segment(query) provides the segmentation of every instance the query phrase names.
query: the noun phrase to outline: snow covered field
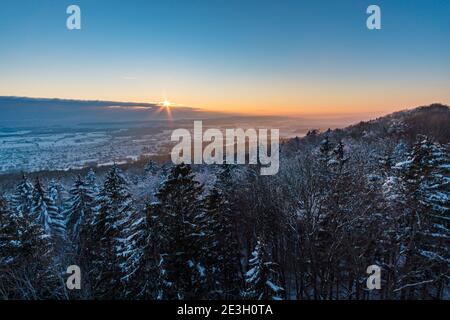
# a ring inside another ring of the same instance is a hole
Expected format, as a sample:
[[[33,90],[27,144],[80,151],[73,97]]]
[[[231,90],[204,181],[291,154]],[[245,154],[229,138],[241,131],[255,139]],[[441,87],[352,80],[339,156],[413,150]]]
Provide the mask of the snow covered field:
[[[192,130],[194,118],[186,119],[157,119],[141,121],[133,121],[117,122],[121,119],[116,118],[111,122],[91,122],[79,123],[67,121],[56,124],[42,119],[40,127],[35,123],[31,126],[26,126],[18,121],[10,122],[8,126],[0,124],[0,174],[22,172],[33,172],[45,170],[60,170],[79,169],[84,167],[107,166],[115,163],[120,164],[134,162],[144,157],[169,154],[171,147],[175,144],[170,141],[171,135],[174,129],[183,128]],[[271,117],[232,116],[202,119],[205,128],[216,128],[222,130],[230,128],[279,129],[281,138],[301,137],[311,128],[323,129],[340,127],[353,121],[346,119],[301,118]]]
[[[86,129],[78,130],[57,128],[59,129],[18,130],[0,131],[0,173],[7,173],[24,171],[28,172],[46,170],[64,170],[81,168],[87,166],[100,166],[115,162],[122,163],[135,161],[146,154],[162,152],[162,146],[170,139],[170,135],[164,134],[164,131],[147,134],[133,130],[113,129],[94,130]]]

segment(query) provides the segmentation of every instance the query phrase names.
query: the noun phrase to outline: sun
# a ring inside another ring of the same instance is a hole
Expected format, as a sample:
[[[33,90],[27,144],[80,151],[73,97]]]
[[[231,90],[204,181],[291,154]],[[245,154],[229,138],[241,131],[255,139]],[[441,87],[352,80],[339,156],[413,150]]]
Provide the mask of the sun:
[[[159,107],[157,111],[158,115],[161,111],[162,112],[166,114],[168,119],[171,120],[172,120],[172,106],[174,106],[174,104],[168,100],[166,98],[165,100],[159,103],[158,102]]]

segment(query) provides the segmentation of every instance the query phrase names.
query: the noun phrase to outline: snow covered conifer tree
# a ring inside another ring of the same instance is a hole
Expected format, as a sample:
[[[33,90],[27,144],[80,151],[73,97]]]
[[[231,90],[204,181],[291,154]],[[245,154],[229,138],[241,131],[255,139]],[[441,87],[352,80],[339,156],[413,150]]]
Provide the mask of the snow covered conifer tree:
[[[50,186],[47,193],[48,197],[48,213],[51,220],[50,225],[51,231],[51,235],[54,241],[58,242],[58,245],[63,246],[65,241],[67,240],[66,225],[66,220],[64,214],[64,198],[63,193],[64,193],[62,185],[54,181]]]
[[[84,180],[80,175],[76,176],[74,183],[69,192],[69,198],[67,202],[65,213],[68,237],[71,243],[72,251],[72,260],[84,270],[88,270],[84,274],[82,298],[83,297],[92,295],[93,278],[92,280],[93,273],[89,272],[92,270],[92,261],[95,257],[93,252],[96,236],[94,228],[92,224],[97,209],[96,200],[98,193],[98,188],[96,184],[96,177],[94,171],[91,169]]]
[[[53,241],[57,243],[65,240],[65,222],[61,214],[55,204],[53,200],[49,198],[42,185],[38,177],[34,186],[32,197],[32,203],[31,214],[34,219],[38,223],[43,227],[45,232],[52,237]]]
[[[206,278],[204,260],[206,248],[204,240],[206,236],[205,227],[204,212],[200,198],[204,188],[195,180],[190,166],[181,164],[173,167],[167,179],[162,185],[157,194],[158,202],[152,206],[154,220],[159,245],[160,257],[163,257],[160,268],[164,271],[164,284],[159,289],[160,295],[168,299],[202,299],[207,295],[205,286]]]
[[[39,179],[37,177],[34,187],[32,195],[32,202],[31,213],[35,220],[43,226],[44,230],[47,234],[50,234],[50,218],[48,212],[48,204],[50,201],[46,196],[43,188]]]
[[[125,257],[128,244],[126,240],[129,233],[129,225],[133,215],[133,200],[128,188],[128,183],[121,173],[118,167],[114,165],[107,174],[103,187],[100,192],[98,200],[99,206],[92,222],[94,237],[91,250],[93,259],[93,270],[96,296],[103,298],[116,298],[120,297],[120,281],[124,274],[122,267]]]
[[[68,201],[68,207],[65,214],[67,223],[67,229],[68,235],[73,244],[78,248],[83,247],[88,243],[82,243],[86,238],[89,227],[93,217],[93,208],[95,204],[94,197],[86,182],[78,175],[75,180],[74,184],[69,193],[70,197]]]
[[[226,199],[223,192],[214,186],[205,200],[205,206],[207,229],[205,243],[208,247],[206,254],[206,262],[208,271],[209,287],[211,296],[217,298],[235,298],[239,296],[242,283],[242,279],[240,271],[240,250],[232,221],[230,204]]]
[[[158,270],[159,261],[159,257],[157,253],[158,241],[155,235],[155,229],[153,225],[152,213],[152,206],[148,204],[142,215],[135,214],[129,228],[129,233],[127,237],[127,249],[124,255],[126,259],[121,267],[124,272],[123,280],[127,288],[125,296],[135,297],[147,299],[158,299],[159,268]]]
[[[449,213],[450,183],[449,165],[450,161],[448,150],[437,143],[433,143],[430,139],[424,136],[419,136],[407,160],[395,166],[400,172],[400,178],[403,187],[404,201],[402,239],[405,262],[402,269],[403,279],[399,284],[399,289],[405,298],[441,298],[448,283],[448,266],[450,259],[449,241],[450,235]]]
[[[91,168],[88,172],[85,178],[85,181],[87,186],[89,190],[92,195],[97,195],[99,192],[99,188],[97,184],[97,178],[95,173],[93,169]]]
[[[24,219],[18,241],[20,244],[17,268],[19,282],[24,282],[17,287],[29,289],[30,298],[56,298],[61,292],[61,287],[58,269],[54,261],[55,253],[53,248],[52,239],[45,233],[44,228],[29,217]],[[21,298],[27,298],[22,295],[25,293],[21,293]]]
[[[35,221],[31,215],[24,215],[16,213],[10,209],[4,198],[0,197],[0,280],[3,297],[13,299],[35,299],[56,298],[61,297],[61,288],[58,281],[57,270],[54,264],[53,259],[54,253],[50,238],[44,231],[43,227]]]
[[[64,214],[65,208],[65,203],[67,196],[67,195],[66,191],[63,185],[58,181],[54,179],[53,179],[49,181],[48,192],[48,196],[54,203],[57,207],[60,212]]]
[[[244,294],[244,297],[251,300],[283,300],[284,290],[277,282],[277,273],[275,270],[276,265],[270,261],[269,255],[263,242],[258,240],[252,255],[252,257],[249,261],[249,269],[245,276],[246,284],[246,290]]]
[[[33,186],[28,180],[26,176],[23,173],[21,180],[15,189],[12,200],[12,209],[21,215],[29,215],[31,211]]]
[[[11,209],[5,198],[0,194],[0,279],[6,268],[14,263],[15,253],[17,246],[16,242],[18,235],[18,219],[17,215]]]

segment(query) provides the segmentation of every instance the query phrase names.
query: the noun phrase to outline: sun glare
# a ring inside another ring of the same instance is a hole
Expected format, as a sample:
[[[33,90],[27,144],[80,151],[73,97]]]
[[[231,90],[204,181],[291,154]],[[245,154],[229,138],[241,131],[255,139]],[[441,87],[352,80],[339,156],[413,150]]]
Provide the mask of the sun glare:
[[[169,100],[165,99],[165,100],[159,103],[159,108],[157,111],[158,115],[161,111],[162,112],[166,113],[168,119],[171,120],[172,120],[172,113],[171,108],[173,105]]]

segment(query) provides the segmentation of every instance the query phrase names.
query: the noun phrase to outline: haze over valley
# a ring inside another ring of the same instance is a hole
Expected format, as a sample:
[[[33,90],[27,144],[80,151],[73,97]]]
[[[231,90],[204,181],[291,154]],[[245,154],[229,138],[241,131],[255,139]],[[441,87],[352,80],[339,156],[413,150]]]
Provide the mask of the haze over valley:
[[[365,115],[307,117],[261,116],[206,111],[194,108],[177,106],[169,107],[154,103],[130,103],[107,101],[92,101],[11,97],[0,97],[0,173],[29,172],[45,170],[61,170],[78,169],[89,166],[100,167],[108,165],[130,163],[148,158],[168,155],[173,144],[170,139],[173,130],[179,128],[192,129],[194,120],[202,120],[205,130],[209,127],[222,129],[229,128],[279,128],[281,138],[302,137],[312,128],[323,130],[330,128],[343,127],[362,119]]]

